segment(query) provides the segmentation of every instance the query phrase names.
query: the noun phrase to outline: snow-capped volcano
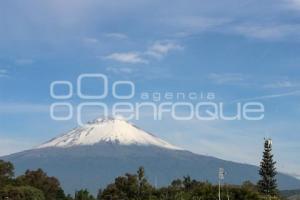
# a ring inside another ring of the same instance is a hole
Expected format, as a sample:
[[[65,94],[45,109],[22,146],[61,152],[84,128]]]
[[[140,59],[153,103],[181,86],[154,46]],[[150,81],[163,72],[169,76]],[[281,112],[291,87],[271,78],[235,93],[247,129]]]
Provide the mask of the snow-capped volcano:
[[[212,157],[192,153],[174,146],[152,135],[121,119],[99,119],[94,121],[51,140],[37,148],[32,149],[2,157],[0,159],[12,162],[16,167],[16,175],[24,174],[27,169],[34,170],[40,167],[52,176],[58,177],[64,188],[69,194],[80,188],[86,188],[96,194],[100,187],[105,187],[112,182],[116,177],[129,172],[134,172],[139,166],[144,166],[147,173],[148,177],[159,177],[158,186],[164,186],[169,185],[171,181],[179,177],[186,176],[187,174],[196,179],[215,183],[216,179],[216,174],[221,166],[225,168],[227,173],[226,182],[229,184],[238,185],[247,180],[255,183],[260,179],[257,172],[259,167],[227,161]],[[278,184],[281,189],[294,189],[300,187],[300,181],[293,177],[278,172]]]
[[[81,145],[93,145],[99,143],[109,143],[123,145],[129,145],[152,146],[175,150],[182,150],[181,148],[174,146],[163,140],[140,129],[134,125],[122,119],[110,118],[112,119],[97,119],[92,122],[90,122],[83,126],[73,130],[63,135],[53,139],[37,147],[37,148],[58,147],[69,147]]]

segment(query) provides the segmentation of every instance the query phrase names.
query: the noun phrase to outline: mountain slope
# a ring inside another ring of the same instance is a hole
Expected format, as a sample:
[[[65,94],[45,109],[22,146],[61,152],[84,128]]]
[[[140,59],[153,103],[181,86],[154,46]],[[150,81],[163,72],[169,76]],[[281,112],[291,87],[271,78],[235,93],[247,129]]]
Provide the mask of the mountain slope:
[[[139,166],[144,166],[149,180],[154,184],[157,183],[158,186],[169,184],[171,180],[187,175],[200,180],[206,180],[217,183],[217,172],[220,167],[224,167],[227,173],[225,182],[235,184],[240,184],[247,179],[254,182],[258,181],[258,168],[254,166],[236,163],[206,156],[199,155],[183,150],[168,143],[122,120],[98,120],[83,127],[54,139],[34,149],[10,155],[3,158],[1,158],[15,163],[17,174],[23,173],[27,169],[43,168],[49,174],[59,178],[66,192],[73,193],[75,189],[87,188],[95,193],[101,187],[105,186],[112,181],[117,176],[122,175],[127,172],[135,172]],[[285,189],[300,188],[300,181],[290,176],[279,174],[278,179],[280,188]]]
[[[300,200],[300,189],[296,190],[288,190],[280,191],[280,194],[284,197],[289,200]]]

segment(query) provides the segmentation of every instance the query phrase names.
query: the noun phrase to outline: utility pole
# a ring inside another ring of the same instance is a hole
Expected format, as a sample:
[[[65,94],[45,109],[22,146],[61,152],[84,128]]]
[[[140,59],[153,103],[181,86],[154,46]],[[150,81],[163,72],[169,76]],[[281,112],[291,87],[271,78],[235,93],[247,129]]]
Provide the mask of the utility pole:
[[[219,179],[219,193],[218,197],[219,195],[219,200],[221,200],[221,180],[224,180],[224,176],[225,172],[223,168],[219,168],[218,181]]]

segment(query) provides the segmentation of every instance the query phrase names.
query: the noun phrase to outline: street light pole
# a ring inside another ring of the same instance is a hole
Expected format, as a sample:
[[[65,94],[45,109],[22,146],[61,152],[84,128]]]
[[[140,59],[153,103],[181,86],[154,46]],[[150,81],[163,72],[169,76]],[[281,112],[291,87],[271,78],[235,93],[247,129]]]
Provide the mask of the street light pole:
[[[219,193],[218,197],[219,195],[219,200],[221,200],[221,180],[225,179],[224,178],[224,176],[225,172],[223,168],[219,168],[219,177],[218,175],[219,183]]]

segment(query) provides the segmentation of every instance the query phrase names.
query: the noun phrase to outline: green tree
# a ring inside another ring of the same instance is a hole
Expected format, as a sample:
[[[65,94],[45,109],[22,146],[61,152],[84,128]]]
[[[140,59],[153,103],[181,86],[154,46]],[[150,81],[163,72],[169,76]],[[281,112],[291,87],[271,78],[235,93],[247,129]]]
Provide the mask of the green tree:
[[[3,161],[4,160],[0,160],[0,187],[2,187],[7,184],[8,184],[9,181],[10,183],[14,175],[14,167],[12,163]]]
[[[96,200],[97,198],[97,200],[101,200],[102,190],[103,189],[99,189],[98,192]]]
[[[18,177],[16,182],[20,185],[28,185],[36,188],[41,190],[44,193],[46,200],[63,200],[65,199],[65,195],[62,189],[58,180],[54,177],[49,177],[43,170],[39,169],[35,171],[33,171],[27,170],[24,175]]]
[[[145,176],[145,171],[143,167],[140,167],[137,172],[138,184],[138,199],[144,199],[150,196],[151,196],[151,191],[152,193],[153,188],[148,182],[148,181]]]
[[[151,199],[152,193],[155,189],[150,185],[145,177],[145,173],[144,168],[140,167],[137,172],[137,174],[125,174],[125,176],[117,177],[114,182],[106,187],[103,191],[101,195],[101,199],[106,200],[119,200],[121,199],[128,200],[137,199],[135,200]]]
[[[259,192],[257,185],[256,185],[249,181],[245,181],[245,183],[244,181],[241,187],[241,188],[251,191],[255,192]]]
[[[82,190],[76,191],[74,200],[95,200],[95,198],[85,189],[86,190]]]
[[[74,200],[70,194],[68,194],[65,199],[66,200]]]
[[[271,196],[275,196],[278,194],[277,187],[276,179],[275,177],[277,173],[276,174],[276,169],[275,164],[277,163],[273,160],[272,149],[272,140],[270,139],[266,139],[264,144],[264,148],[263,157],[260,166],[259,175],[260,173],[261,178],[258,183],[258,187],[260,192],[265,195],[270,197]]]
[[[5,186],[4,188],[0,189],[0,199],[4,199],[21,200],[46,200],[42,191],[30,186],[17,186],[19,187],[11,186]]]

